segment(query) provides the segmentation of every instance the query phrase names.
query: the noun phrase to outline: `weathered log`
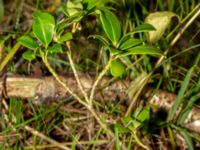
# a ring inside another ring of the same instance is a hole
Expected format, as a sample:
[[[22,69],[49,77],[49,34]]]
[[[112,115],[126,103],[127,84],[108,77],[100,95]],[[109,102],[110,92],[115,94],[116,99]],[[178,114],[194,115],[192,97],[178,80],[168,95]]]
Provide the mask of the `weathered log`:
[[[4,82],[1,79],[0,84],[0,89],[1,93],[4,93],[4,96],[9,98],[18,97],[24,99],[30,99],[35,103],[47,103],[53,100],[58,99],[62,99],[71,95],[63,88],[63,86],[56,81],[54,77],[51,76],[47,77],[42,77],[38,78],[34,77],[12,76],[6,78]],[[104,88],[102,87],[108,82],[109,78],[103,78],[100,83],[100,84],[97,88],[95,98],[95,99],[116,100],[118,96],[119,97],[127,98],[125,92],[128,87],[128,82],[126,81],[120,81],[120,80],[112,83]],[[80,90],[74,77],[72,76],[61,76],[60,78],[70,89],[71,90],[79,96],[82,96]],[[79,78],[82,85],[85,91],[88,92],[92,87],[93,82],[93,78],[86,76],[80,75]]]
[[[33,103],[39,104],[44,103],[49,103],[50,101],[62,99],[71,96],[62,86],[62,85],[57,82],[53,76],[45,77],[41,77],[39,78],[35,77],[13,76],[9,76],[4,79],[0,79],[0,97],[4,96],[8,98],[18,97],[22,99],[29,99],[33,101]],[[104,77],[99,84],[97,88],[96,93],[94,98],[99,100],[110,101],[114,101],[118,98],[129,99],[126,92],[131,82],[129,81],[118,80],[107,85],[109,78]],[[148,97],[150,103],[160,108],[162,107],[168,111],[172,106],[176,99],[176,95],[171,93],[160,90],[157,90],[152,96],[152,89],[149,89],[145,95],[147,99]],[[193,131],[200,133],[200,109],[196,107],[193,107],[188,116],[183,126]],[[67,76],[61,76],[62,81],[75,93],[80,96],[82,96],[79,88],[74,76],[71,75]],[[84,75],[80,75],[79,78],[82,85],[85,91],[89,92],[92,87],[93,83],[93,79],[89,76]]]

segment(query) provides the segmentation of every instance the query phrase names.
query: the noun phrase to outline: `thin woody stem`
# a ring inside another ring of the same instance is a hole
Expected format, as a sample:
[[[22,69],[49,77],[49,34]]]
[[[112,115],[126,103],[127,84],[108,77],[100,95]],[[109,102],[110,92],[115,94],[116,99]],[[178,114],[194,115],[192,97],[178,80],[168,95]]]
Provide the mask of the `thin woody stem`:
[[[44,63],[50,72],[55,78],[58,82],[59,83],[63,86],[64,89],[76,99],[77,99],[79,103],[83,104],[84,106],[88,105],[83,101],[82,101],[80,97],[72,91],[71,91],[67,85],[61,80],[57,74],[50,65],[47,59],[47,53],[45,54],[41,52],[41,56]]]
[[[47,53],[45,54],[41,52],[41,56],[44,63],[50,72],[55,78],[58,82],[59,83],[63,86],[65,90],[71,94],[74,98],[78,100],[78,102],[85,106],[92,114],[93,116],[105,131],[107,131],[109,135],[113,138],[114,136],[113,132],[108,128],[106,124],[102,122],[102,121],[95,111],[94,111],[92,107],[91,106],[93,105],[90,105],[81,100],[79,96],[72,92],[64,82],[62,81],[61,80],[54,70],[53,69],[48,62],[47,57]]]
[[[89,100],[87,94],[83,88],[82,84],[81,83],[76,70],[74,64],[72,60],[71,55],[68,51],[67,54],[67,55],[72,69],[76,80],[78,84],[78,86],[80,89],[84,97],[87,102],[88,104],[89,102]]]
[[[92,103],[92,101],[94,97],[94,93],[97,86],[99,82],[105,74],[109,68],[111,64],[111,63],[113,60],[110,56],[110,58],[107,64],[100,74],[99,74],[92,87],[89,99],[90,106]]]

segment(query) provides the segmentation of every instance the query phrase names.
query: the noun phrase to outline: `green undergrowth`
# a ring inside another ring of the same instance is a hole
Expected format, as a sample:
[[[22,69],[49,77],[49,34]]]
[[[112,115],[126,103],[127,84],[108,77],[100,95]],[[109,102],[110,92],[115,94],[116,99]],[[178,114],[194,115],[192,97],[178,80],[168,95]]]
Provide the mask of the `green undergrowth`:
[[[198,149],[200,140],[199,133],[190,128],[186,128],[184,124],[191,109],[199,107],[200,91],[200,77],[199,26],[200,2],[193,0],[170,0],[166,1],[162,0],[153,1],[139,0],[80,0],[58,1],[54,0],[44,1],[31,1],[15,0],[14,3],[0,0],[0,73],[2,77],[9,73],[32,77],[53,76],[63,87],[70,96],[64,99],[40,105],[35,105],[32,99],[26,99],[2,97],[0,103],[0,149],[52,149],[56,148],[63,149],[100,149],[175,149]],[[110,95],[110,100],[96,99],[95,95],[99,89],[99,84],[104,76],[110,79],[104,88],[117,81],[128,81],[130,84],[124,92],[128,97],[117,96],[118,92],[114,92]],[[164,108],[169,107],[164,104],[156,106],[148,102],[153,94],[160,90],[177,95],[167,112]],[[77,95],[58,76],[67,74],[74,75],[81,96]],[[89,92],[86,92],[79,80],[79,74],[93,77],[94,81]],[[145,93],[151,89],[151,94],[147,97]]]

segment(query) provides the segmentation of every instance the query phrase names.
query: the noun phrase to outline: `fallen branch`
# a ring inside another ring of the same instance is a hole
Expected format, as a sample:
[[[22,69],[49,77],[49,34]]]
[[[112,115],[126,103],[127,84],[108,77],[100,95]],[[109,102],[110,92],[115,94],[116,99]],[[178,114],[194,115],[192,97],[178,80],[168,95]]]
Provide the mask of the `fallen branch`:
[[[32,100],[34,104],[48,103],[52,101],[62,99],[71,96],[70,94],[66,92],[62,85],[57,82],[53,76],[45,77],[41,77],[39,78],[35,77],[13,76],[9,76],[4,79],[0,79],[0,96],[3,96],[7,98],[11,98],[18,97],[22,99],[28,99]],[[118,80],[108,85],[109,78],[104,77],[99,84],[94,98],[98,100],[110,101],[114,101],[118,98],[129,99],[126,93],[128,88],[131,83],[128,81]],[[145,97],[149,99],[149,103],[154,105],[160,108],[164,108],[168,111],[172,106],[176,99],[176,95],[162,90],[157,90],[152,96],[152,89],[150,89],[146,92]],[[187,128],[192,131],[200,133],[200,109],[196,107],[193,107],[185,121],[183,126]],[[66,83],[71,90],[79,96],[82,96],[74,76],[69,74],[68,76],[64,76],[60,77],[64,83]],[[93,83],[93,79],[89,76],[83,75],[79,75],[80,81],[85,91],[88,92],[91,90]]]

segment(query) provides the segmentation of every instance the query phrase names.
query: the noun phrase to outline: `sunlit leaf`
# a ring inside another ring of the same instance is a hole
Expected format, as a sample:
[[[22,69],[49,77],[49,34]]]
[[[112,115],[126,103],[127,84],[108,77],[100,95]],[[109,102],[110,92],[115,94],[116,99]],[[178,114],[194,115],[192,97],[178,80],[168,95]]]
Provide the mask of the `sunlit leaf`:
[[[62,48],[60,44],[54,44],[53,46],[49,47],[48,47],[47,51],[51,53],[62,53],[63,52]]]
[[[134,112],[133,116],[129,116],[124,118],[122,118],[122,121],[125,127],[126,125],[128,129],[132,130],[132,131],[137,129],[139,127],[143,126],[145,122],[149,121],[150,117],[150,107],[144,108],[141,106],[139,106],[139,108],[138,106]]]
[[[54,29],[56,37],[60,37],[68,26],[66,19],[64,19],[60,20],[60,21],[56,23],[55,29]]]
[[[121,51],[117,49],[110,47],[108,47],[109,50],[112,55],[115,55],[120,54]]]
[[[27,51],[23,53],[22,56],[23,58],[29,61],[31,61],[35,59],[35,57],[36,57],[34,52],[32,51]]]
[[[38,48],[39,46],[37,42],[38,41],[36,41],[30,37],[26,35],[21,37],[18,39],[18,42],[25,47],[30,48],[28,49],[33,49],[34,50]]]
[[[118,19],[115,15],[114,13],[107,9],[102,9],[104,10],[101,10],[100,16],[100,20],[103,28],[106,34],[111,41],[112,41],[113,45],[117,45],[118,42],[121,35],[121,27],[120,23]]]
[[[177,17],[178,19],[178,17],[175,13],[171,12],[163,11],[165,12],[158,12],[152,13],[146,17],[145,22],[150,24],[154,26],[156,29],[156,31],[152,31],[147,33],[147,39],[149,43],[155,43],[159,41],[162,37],[164,33],[169,26],[173,17]]]
[[[32,25],[33,31],[33,32],[37,38],[41,41],[43,45],[47,48],[50,43],[51,42],[53,37],[55,24],[55,20],[53,16],[48,13],[42,12],[36,12],[34,13],[33,14],[33,19],[34,17],[33,23],[33,27]]]
[[[125,67],[122,63],[117,60],[113,61],[112,62],[110,68],[111,73],[114,77],[118,77],[122,76],[125,72]]]
[[[134,121],[132,117],[130,116],[126,116],[128,117],[123,117],[122,120],[124,126],[128,128],[128,129],[132,131],[132,130],[136,129],[135,128],[133,124]]]
[[[120,124],[118,123],[117,122],[114,126],[116,127],[114,128],[118,128],[119,133],[130,133],[131,131],[127,128],[126,128]]]
[[[145,108],[139,107],[134,111],[133,117],[134,119],[133,124],[135,128],[137,128],[143,124],[144,122],[145,121],[150,119],[150,108],[149,107]]]
[[[119,55],[121,56],[125,56],[129,55],[142,54],[154,55],[158,56],[162,55],[162,51],[159,49],[153,46],[144,45],[141,45],[131,48],[124,52]]]
[[[122,42],[119,48],[121,50],[125,50],[138,45],[142,43],[142,41],[138,39],[132,38],[130,38]]]
[[[63,42],[71,40],[73,38],[72,33],[69,32],[65,34],[58,39],[58,42],[62,43]]]
[[[144,23],[134,28],[133,31],[134,33],[141,32],[147,32],[156,30],[155,27],[150,24],[146,23]]]
[[[79,13],[79,11],[83,9],[83,7],[81,3],[79,2],[77,2],[67,1],[67,9],[66,9],[68,14],[70,15],[68,16],[73,16],[77,13]]]

